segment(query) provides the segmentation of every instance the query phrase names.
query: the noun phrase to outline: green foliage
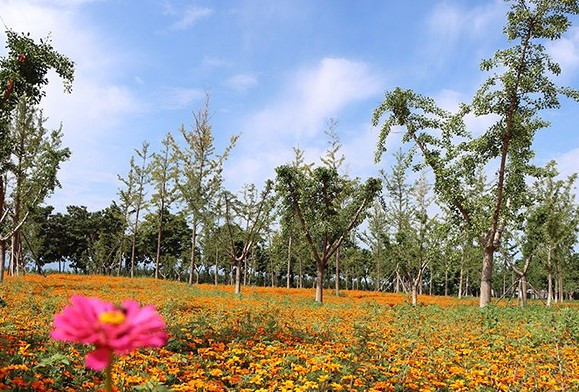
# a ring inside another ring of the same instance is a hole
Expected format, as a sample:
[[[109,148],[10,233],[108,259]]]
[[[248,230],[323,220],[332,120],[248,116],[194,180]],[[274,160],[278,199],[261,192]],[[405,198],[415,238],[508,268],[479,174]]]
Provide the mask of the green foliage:
[[[64,56],[53,49],[49,38],[40,40],[38,44],[27,34],[19,34],[11,30],[6,30],[7,39],[6,43],[7,55],[0,58],[0,175],[6,170],[6,160],[10,155],[12,144],[7,129],[12,118],[12,114],[21,99],[26,98],[31,105],[37,105],[45,95],[44,87],[48,82],[47,73],[52,69],[63,79],[65,90],[70,93],[74,76],[74,63]]]
[[[423,160],[419,165],[428,165],[435,175],[434,189],[439,199],[454,213],[462,217],[468,228],[474,232],[485,252],[481,285],[481,306],[486,305],[490,299],[493,253],[499,246],[504,225],[516,218],[515,212],[528,202],[526,179],[539,174],[540,170],[530,163],[533,156],[532,143],[536,131],[549,125],[537,116],[541,110],[558,108],[560,94],[576,99],[579,95],[575,89],[558,87],[552,79],[561,71],[546,52],[543,42],[560,38],[571,25],[568,17],[579,13],[578,1],[550,0],[520,0],[512,2],[504,30],[511,47],[497,51],[493,58],[482,61],[481,70],[494,72],[477,91],[470,104],[461,104],[459,111],[453,114],[439,108],[433,100],[411,91],[398,88],[386,94],[383,103],[375,109],[372,120],[373,126],[378,126],[383,118],[376,154],[376,162],[385,151],[386,140],[395,125],[405,127],[403,142],[412,142],[421,153]],[[478,137],[471,137],[465,128],[463,118],[468,112],[478,116],[494,116],[497,121]],[[482,197],[469,197],[480,184],[476,179],[487,165],[498,160],[497,177],[492,180],[492,186],[485,189]]]

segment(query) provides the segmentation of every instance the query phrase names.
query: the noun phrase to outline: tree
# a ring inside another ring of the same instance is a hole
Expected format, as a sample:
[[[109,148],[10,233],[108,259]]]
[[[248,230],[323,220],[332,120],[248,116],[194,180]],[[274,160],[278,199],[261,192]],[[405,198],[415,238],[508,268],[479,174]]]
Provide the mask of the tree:
[[[579,14],[578,1],[550,0],[517,0],[512,2],[504,30],[510,43],[517,42],[513,47],[496,51],[493,58],[483,61],[480,68],[484,71],[498,70],[479,89],[470,105],[462,105],[458,113],[453,115],[439,108],[433,100],[400,88],[386,94],[384,102],[373,112],[373,124],[377,127],[382,116],[388,114],[380,133],[376,157],[377,161],[385,150],[385,141],[393,126],[405,126],[404,142],[414,142],[424,158],[424,163],[432,168],[435,176],[435,191],[440,199],[462,217],[470,228],[476,232],[483,254],[481,280],[480,307],[486,306],[491,300],[493,256],[500,243],[503,228],[513,211],[517,211],[523,202],[526,176],[538,174],[536,168],[529,163],[533,156],[532,143],[536,131],[547,126],[546,122],[537,117],[538,111],[560,107],[559,94],[579,100],[579,92],[573,89],[558,87],[549,76],[560,74],[560,67],[550,59],[541,41],[559,39],[571,25],[567,15]],[[476,214],[478,208],[466,195],[477,169],[498,161],[497,175],[488,194],[490,209],[483,217]],[[482,116],[494,115],[498,120],[479,137],[473,138],[465,130],[463,118],[467,113]],[[453,144],[459,138],[467,138],[457,145]]]
[[[160,154],[154,153],[151,169],[151,178],[155,188],[155,191],[152,196],[152,203],[157,205],[158,215],[158,227],[157,246],[155,260],[155,279],[159,278],[159,267],[161,256],[162,240],[164,217],[165,210],[169,208],[170,204],[174,201],[175,189],[170,182],[174,181],[176,173],[175,172],[174,162],[170,156],[171,139],[168,135],[162,142],[163,146],[163,150]]]
[[[247,273],[247,260],[250,252],[256,243],[256,239],[267,222],[268,212],[271,208],[271,203],[269,199],[269,195],[272,189],[272,185],[271,181],[267,181],[263,190],[259,196],[255,186],[251,184],[244,187],[242,199],[234,199],[233,195],[229,194],[225,194],[225,201],[226,211],[225,215],[229,241],[229,255],[236,269],[235,286],[235,294],[241,293],[241,272],[242,264],[245,264],[245,270]]]
[[[221,155],[216,154],[209,110],[209,94],[206,94],[205,106],[194,114],[194,125],[191,131],[186,131],[185,127],[181,126],[180,132],[186,144],[182,148],[171,137],[171,143],[179,171],[176,182],[180,197],[186,204],[191,214],[192,223],[191,236],[191,252],[189,274],[189,284],[193,283],[196,255],[198,229],[203,223],[211,207],[211,202],[220,191],[223,179],[221,174],[223,162],[227,159],[230,151],[236,143],[238,136],[234,136],[230,139],[230,143]]]
[[[371,203],[381,189],[380,180],[372,178],[368,179],[365,184],[348,180],[339,175],[337,168],[327,164],[315,168],[308,172],[302,171],[290,165],[284,165],[276,168],[277,178],[277,190],[283,198],[286,208],[292,209],[296,216],[316,264],[316,302],[323,302],[323,283],[324,271],[328,261],[334,256],[350,232],[362,222]]]
[[[547,166],[547,175],[534,183],[533,190],[538,203],[533,209],[538,216],[538,222],[531,222],[530,228],[540,233],[534,233],[534,236],[539,236],[546,247],[547,291],[547,306],[550,306],[554,297],[553,280],[553,272],[558,269],[553,256],[557,253],[561,253],[565,247],[573,247],[577,241],[577,233],[579,229],[579,211],[574,199],[573,188],[578,174],[571,175],[567,180],[554,180],[558,174],[555,162],[551,161]]]
[[[24,260],[23,243],[22,227],[27,221],[30,213],[46,199],[60,184],[57,179],[57,173],[61,163],[70,157],[70,149],[61,147],[62,134],[60,129],[49,133],[43,125],[46,121],[41,112],[30,106],[27,99],[22,98],[14,112],[15,116],[10,129],[10,137],[13,142],[12,154],[9,164],[9,169],[4,176],[6,187],[5,191],[10,191],[6,212],[10,211],[12,220],[11,241],[10,274],[17,273]],[[0,234],[0,242],[8,239]]]
[[[130,276],[134,277],[136,253],[136,247],[139,225],[139,216],[142,209],[146,204],[145,197],[146,195],[145,186],[149,183],[151,174],[151,166],[147,159],[150,159],[148,149],[150,144],[144,140],[140,150],[134,150],[141,161],[140,165],[135,164],[134,157],[131,157],[129,174],[127,179],[119,178],[126,186],[127,190],[120,196],[127,199],[127,206],[133,210],[135,215],[133,224],[130,269]]]
[[[6,30],[7,39],[6,44],[7,53],[6,57],[0,57],[0,235],[9,238],[12,234],[8,226],[5,202],[5,174],[9,167],[9,161],[12,151],[13,141],[11,140],[9,128],[12,120],[12,113],[22,98],[26,98],[31,106],[38,105],[45,94],[43,88],[48,82],[47,73],[52,69],[63,79],[65,90],[70,93],[74,76],[74,63],[64,56],[53,49],[49,38],[36,43],[27,35],[15,33],[11,30]],[[5,240],[0,238],[0,283],[3,279],[5,247]]]

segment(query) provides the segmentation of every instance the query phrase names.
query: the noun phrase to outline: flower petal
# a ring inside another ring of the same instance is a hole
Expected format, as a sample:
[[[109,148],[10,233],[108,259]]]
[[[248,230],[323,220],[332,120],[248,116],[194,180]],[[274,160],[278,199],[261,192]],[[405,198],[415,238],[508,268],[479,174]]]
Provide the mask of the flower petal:
[[[90,368],[96,371],[101,371],[105,369],[109,365],[111,361],[111,350],[107,348],[98,348],[87,354],[85,359],[85,363],[86,367]]]

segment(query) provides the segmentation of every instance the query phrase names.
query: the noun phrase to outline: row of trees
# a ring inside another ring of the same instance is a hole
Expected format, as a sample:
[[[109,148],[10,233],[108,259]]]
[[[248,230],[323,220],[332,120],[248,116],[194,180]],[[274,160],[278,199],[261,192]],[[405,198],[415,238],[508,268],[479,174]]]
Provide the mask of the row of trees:
[[[53,185],[19,199],[32,185],[19,181],[21,170],[18,146],[21,113],[28,113],[39,130],[44,122],[25,93],[7,112],[4,139],[12,157],[5,162],[3,189],[9,200],[0,205],[4,223],[10,215],[11,225],[3,224],[1,245],[10,237],[10,273],[29,262],[40,268],[50,262],[66,263],[77,272],[134,275],[148,273],[157,278],[187,279],[189,283],[206,281],[234,283],[238,293],[243,284],[258,284],[316,286],[316,301],[323,301],[323,287],[333,283],[336,291],[348,287],[409,292],[415,305],[419,292],[466,295],[480,294],[480,306],[488,305],[493,294],[505,296],[518,290],[523,305],[529,292],[540,294],[545,289],[547,303],[577,293],[579,256],[575,250],[579,215],[573,192],[575,176],[559,180],[554,162],[542,168],[531,164],[533,134],[548,124],[537,116],[541,110],[558,108],[560,94],[579,100],[578,91],[557,86],[550,76],[561,71],[548,56],[541,42],[559,39],[571,24],[567,16],[579,13],[578,1],[513,0],[505,29],[511,48],[498,51],[493,58],[482,62],[483,71],[496,70],[468,104],[462,104],[456,114],[440,109],[433,100],[400,88],[387,93],[384,102],[374,111],[373,124],[381,127],[376,160],[384,154],[387,137],[394,127],[404,128],[403,142],[412,146],[395,154],[396,161],[391,169],[365,181],[348,176],[335,123],[330,121],[327,133],[330,145],[318,164],[306,163],[301,150],[296,149],[294,161],[276,168],[276,176],[261,187],[249,183],[237,195],[223,188],[222,168],[239,136],[233,136],[224,151],[215,151],[208,96],[189,131],[183,125],[177,135],[167,134],[160,151],[151,153],[147,141],[135,152],[120,187],[118,200],[102,211],[88,212],[85,207],[69,206],[66,213],[54,213],[50,207],[39,207],[43,197],[56,187],[56,170],[69,151],[60,147],[60,134],[37,133],[45,149],[30,150],[34,161],[47,151],[53,165],[30,164],[36,169],[52,167],[48,174],[28,175],[36,183]],[[465,128],[465,115],[490,116],[497,121],[477,138]],[[26,64],[17,50],[6,64]],[[31,200],[24,210],[18,200]],[[493,272],[503,278],[492,280]]]

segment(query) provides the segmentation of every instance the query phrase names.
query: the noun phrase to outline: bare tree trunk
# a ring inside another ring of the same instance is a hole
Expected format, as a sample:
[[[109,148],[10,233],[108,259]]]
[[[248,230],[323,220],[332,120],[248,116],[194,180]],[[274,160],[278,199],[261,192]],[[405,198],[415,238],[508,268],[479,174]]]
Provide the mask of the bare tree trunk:
[[[0,283],[3,282],[4,278],[5,262],[5,241],[1,240],[0,241]]]
[[[462,299],[463,293],[463,285],[464,267],[462,262],[461,264],[459,276],[459,282],[458,295],[458,299]]]
[[[197,222],[195,217],[193,220],[192,229],[192,233],[191,235],[192,245],[190,262],[189,281],[189,285],[193,285],[193,279],[195,268],[196,248],[197,226]]]
[[[299,288],[303,288],[303,270],[302,261],[300,257],[299,260],[299,275],[298,280],[299,284]]]
[[[323,302],[323,275],[324,265],[323,261],[322,263],[319,262],[315,264],[317,264],[316,285],[316,294],[315,301],[321,303]]]
[[[3,282],[4,278],[5,262],[6,262],[5,257],[5,241],[1,238],[2,234],[0,232],[0,282]],[[4,185],[4,178],[0,174],[0,219],[1,221],[4,211],[5,194]],[[2,223],[0,220],[0,226]]]
[[[520,284],[520,306],[524,308],[527,304],[527,285],[526,276],[522,275],[519,280]]]
[[[162,233],[163,229],[164,205],[164,200],[165,199],[161,198],[161,204],[159,216],[158,234],[157,241],[156,257],[155,264],[155,279],[158,279],[161,253]]]
[[[467,296],[469,295],[469,287],[470,289],[469,282],[469,272],[467,269],[466,273],[465,290],[464,295]]]
[[[548,245],[547,260],[547,278],[548,284],[547,301],[546,305],[551,307],[551,303],[553,298],[553,289],[552,268],[552,248],[550,244]]]
[[[240,294],[241,292],[241,264],[242,260],[236,260],[236,265],[235,284],[235,294]]]
[[[433,277],[434,275],[432,269],[430,269],[430,274],[429,291],[429,295],[433,295],[433,283],[434,279]]]
[[[287,270],[286,283],[286,287],[287,289],[291,288],[291,275],[290,277],[291,271],[291,255],[292,237],[290,233],[288,241],[287,263]]]
[[[492,245],[483,247],[483,266],[481,275],[480,298],[480,307],[484,307],[488,305],[491,301],[492,293],[492,277],[493,265],[494,247]]]
[[[247,279],[248,265],[248,261],[246,257],[244,260],[243,283],[244,284],[242,285],[247,286]]]
[[[564,298],[564,293],[563,278],[561,270],[559,270],[559,293],[560,291],[559,297],[559,301],[562,302],[563,302]]]
[[[417,285],[419,284],[415,281],[413,281],[412,284],[412,306],[417,306],[417,301],[418,289]]]
[[[219,254],[218,249],[216,246],[215,263],[215,269],[214,284],[217,285],[218,285],[218,264]]]
[[[448,267],[446,267],[445,270],[445,276],[444,291],[444,295],[447,296],[448,296]]]
[[[397,293],[400,291],[400,279],[399,266],[397,263],[396,268],[396,278],[394,292]]]
[[[130,277],[133,278],[134,276],[135,265],[136,245],[136,241],[138,226],[138,224],[140,208],[137,208],[135,218],[135,222],[133,234],[132,239],[131,260],[130,273]]]
[[[336,251],[335,260],[335,295],[337,296],[339,295],[340,277],[340,249],[339,247]]]

